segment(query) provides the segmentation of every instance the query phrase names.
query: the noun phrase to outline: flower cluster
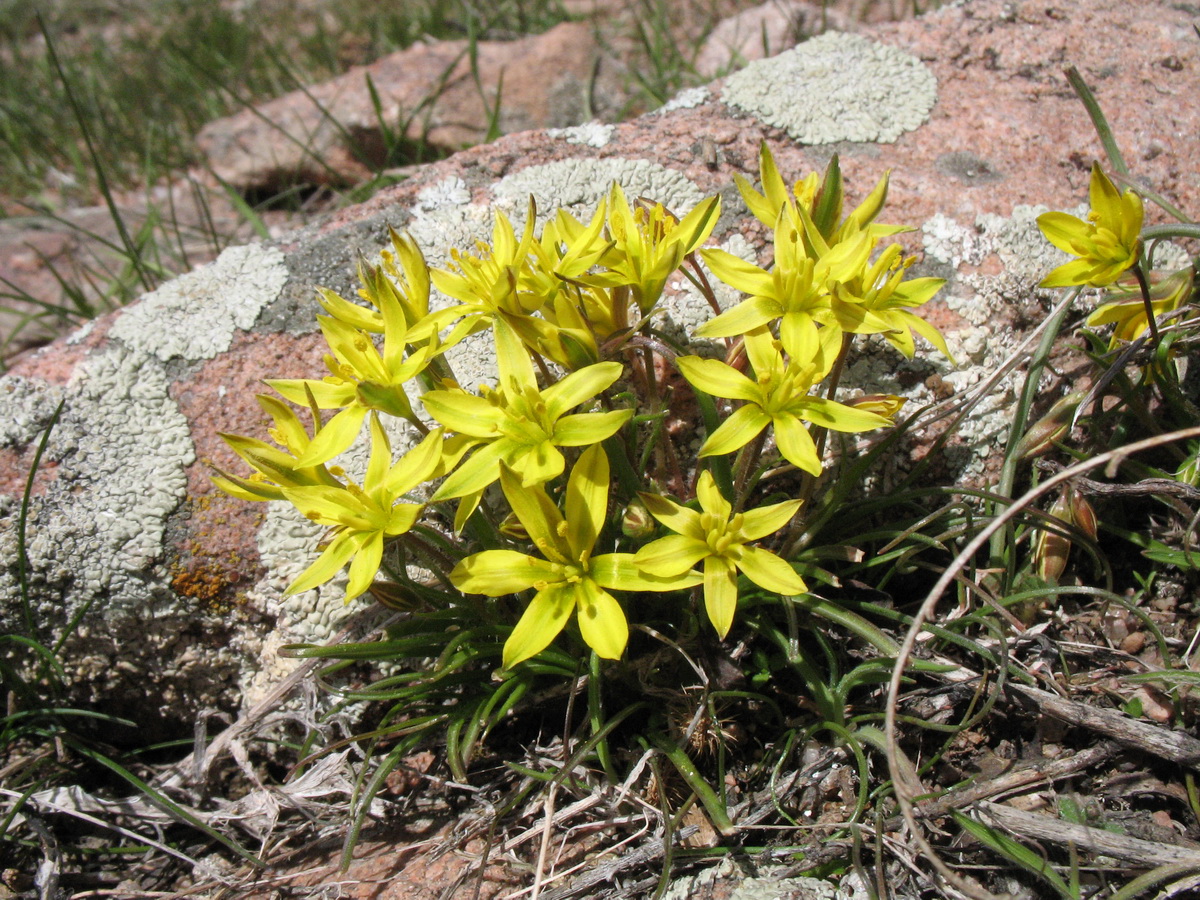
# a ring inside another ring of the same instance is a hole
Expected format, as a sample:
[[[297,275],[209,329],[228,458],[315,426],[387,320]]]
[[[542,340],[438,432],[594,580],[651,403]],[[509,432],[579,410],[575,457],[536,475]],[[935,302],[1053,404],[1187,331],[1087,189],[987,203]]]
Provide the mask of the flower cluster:
[[[359,304],[322,289],[318,321],[328,347],[324,378],[273,380],[259,402],[272,419],[271,442],[225,434],[226,443],[254,470],[248,477],[218,472],[218,487],[245,500],[285,500],[328,530],[320,557],[288,588],[293,594],[327,582],[348,565],[347,602],[372,588],[390,545],[461,593],[524,601],[524,610],[508,628],[502,663],[511,668],[545,650],[574,618],[582,641],[602,658],[619,658],[628,643],[629,619],[649,594],[663,594],[683,618],[702,608],[720,638],[732,629],[739,597],[751,592],[788,597],[808,591],[800,571],[780,553],[801,512],[801,495],[809,495],[826,466],[825,431],[863,432],[887,426],[900,404],[896,397],[837,400],[838,379],[855,335],[878,334],[911,358],[916,334],[946,353],[941,335],[913,312],[940,288],[940,279],[905,277],[914,260],[884,239],[906,229],[874,222],[886,201],[887,177],[846,216],[838,163],[788,189],[765,146],[761,158],[761,190],[739,178],[743,199],[774,236],[774,262],[766,269],[704,245],[720,214],[719,198],[710,198],[680,217],[651,200],[630,201],[616,184],[588,222],[560,209],[539,227],[532,201],[521,229],[497,212],[491,242],[453,253],[446,268],[430,270],[412,238],[394,233],[379,267],[362,266]],[[724,359],[688,352],[659,329],[659,301],[672,274],[683,271],[718,312],[693,337],[723,340]],[[471,334],[490,332],[498,359],[496,384],[462,385],[455,378],[445,352]],[[360,439],[365,424],[371,450],[361,485],[333,461]],[[747,297],[722,313],[700,262]],[[686,382],[709,417],[697,453],[697,419],[679,414]],[[409,431],[411,448],[396,457],[386,421]],[[647,513],[639,529],[617,527],[636,507]],[[434,287],[449,303],[430,307]],[[767,474],[784,495],[766,493]],[[407,579],[407,561],[388,576]]]

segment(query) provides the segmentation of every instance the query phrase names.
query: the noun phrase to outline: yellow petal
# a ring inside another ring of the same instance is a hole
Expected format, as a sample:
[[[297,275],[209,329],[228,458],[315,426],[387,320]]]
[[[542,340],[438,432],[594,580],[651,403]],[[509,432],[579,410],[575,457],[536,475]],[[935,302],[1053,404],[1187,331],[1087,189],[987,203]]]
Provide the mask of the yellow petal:
[[[498,597],[528,589],[540,582],[557,583],[561,578],[547,561],[511,550],[491,550],[473,554],[460,561],[450,573],[451,584],[463,592]]]
[[[567,483],[565,505],[567,528],[567,541],[573,558],[579,559],[590,553],[603,527],[607,511],[610,474],[610,467],[604,448],[599,444],[593,444],[584,451],[572,469]]]
[[[502,658],[504,668],[510,668],[540,652],[558,635],[566,624],[575,605],[575,592],[571,588],[556,586],[538,592],[527,608],[505,644]]]
[[[738,592],[735,566],[727,560],[711,556],[704,562],[704,597],[706,612],[719,637],[723,639],[729,633],[736,610]]]
[[[739,408],[710,435],[701,447],[699,453],[700,457],[728,454],[742,447],[760,433],[773,420],[756,404],[748,404]]]
[[[744,547],[736,564],[750,581],[767,590],[787,596],[804,593],[807,589],[805,583],[788,563],[774,554],[760,548]]]
[[[600,657],[608,659],[618,659],[624,651],[628,638],[628,627],[626,618],[617,600],[610,594],[603,590],[590,578],[584,578],[576,587],[578,622],[583,639]]]
[[[761,392],[758,386],[745,375],[722,362],[721,361],[694,357],[681,357],[676,360],[677,367],[686,380],[699,390],[713,396],[752,401],[760,399]]]
[[[660,577],[668,577],[685,573],[711,552],[704,541],[678,534],[672,534],[654,541],[641,548],[633,557],[634,565],[643,572]]]

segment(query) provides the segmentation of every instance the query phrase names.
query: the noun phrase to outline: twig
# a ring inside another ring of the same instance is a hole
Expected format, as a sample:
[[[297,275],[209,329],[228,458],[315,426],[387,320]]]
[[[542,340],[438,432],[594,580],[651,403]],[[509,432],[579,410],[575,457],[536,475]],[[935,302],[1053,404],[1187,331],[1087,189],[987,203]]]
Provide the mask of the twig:
[[[919,804],[918,809],[922,816],[928,818],[944,815],[953,809],[962,809],[986,799],[1023,791],[1037,785],[1047,785],[1061,779],[1070,777],[1088,769],[1112,757],[1117,751],[1116,744],[1105,742],[1061,759],[1039,761],[1015,767],[997,777],[986,779],[959,790],[951,791],[941,796]],[[890,822],[887,829],[892,830],[900,823]]]
[[[1071,482],[1080,492],[1093,495],[1118,497],[1139,496],[1163,494],[1194,502],[1200,502],[1200,488],[1167,478],[1148,478],[1129,484],[1114,484],[1092,480],[1078,475]],[[1053,472],[1061,471],[1062,466],[1047,460],[1039,460],[1036,465],[1043,470]]]
[[[1068,724],[1089,729],[1099,733],[1121,745],[1200,771],[1200,741],[1183,732],[1169,729],[1133,718],[1119,711],[1070,700],[1048,691],[1009,681],[1004,690],[1018,694],[1038,707],[1038,711]],[[976,681],[982,676],[961,666],[956,669],[937,675],[942,680],[955,684]]]
[[[1077,848],[1131,862],[1140,868],[1150,865],[1165,865],[1182,864],[1200,867],[1200,849],[1173,845],[1136,838],[1098,828],[1072,823],[1053,816],[1027,812],[1003,805],[989,802],[978,803],[974,810],[989,825],[1002,828],[1020,836],[1064,844],[1074,844]]]
[[[565,900],[579,895],[602,882],[610,881],[621,872],[639,865],[652,862],[664,856],[665,849],[661,841],[651,841],[636,850],[594,868],[571,885],[543,896],[545,900]],[[676,842],[682,842],[699,831],[698,826],[692,825],[678,830],[675,835]]]

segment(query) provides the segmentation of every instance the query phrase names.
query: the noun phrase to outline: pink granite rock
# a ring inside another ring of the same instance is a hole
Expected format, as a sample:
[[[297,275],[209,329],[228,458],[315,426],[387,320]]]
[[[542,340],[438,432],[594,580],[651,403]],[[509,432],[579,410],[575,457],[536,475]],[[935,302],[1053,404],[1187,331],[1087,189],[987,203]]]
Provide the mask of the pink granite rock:
[[[1200,85],[1200,50],[1186,12],[1164,0],[1131,5],[1121,0],[976,0],[911,21],[874,26],[857,35],[824,35],[623,125],[519,133],[420,169],[404,183],[274,243],[232,248],[212,263],[22,361],[0,386],[0,611],[5,629],[21,630],[16,525],[28,460],[60,401],[63,409],[34,488],[27,546],[27,591],[41,638],[78,612],[84,625],[68,647],[69,676],[81,698],[157,712],[167,726],[183,728],[199,709],[252,700],[291,664],[273,652],[283,640],[328,638],[345,614],[337,584],[289,598],[282,589],[312,558],[319,531],[287,509],[237,503],[216,493],[206,479],[206,461],[231,469],[239,465],[215,432],[262,433],[266,423],[251,399],[261,378],[318,373],[321,347],[314,330],[314,288],[320,284],[352,296],[356,259],[383,249],[388,225],[410,230],[435,265],[450,251],[488,236],[495,209],[520,217],[532,192],[541,211],[594,204],[613,180],[680,210],[717,191],[725,208],[711,241],[748,256],[762,250],[764,234],[731,187],[734,172],[755,178],[760,141],[769,142],[784,176],[796,179],[839,153],[851,203],[861,199],[888,169],[892,174],[886,221],[918,224],[903,241],[923,258],[921,270],[950,280],[928,313],[946,333],[959,365],[925,353],[908,363],[889,353],[866,353],[846,372],[845,383],[904,394],[919,404],[978,384],[1044,314],[1051,296],[1034,285],[1058,258],[1036,231],[1037,204],[1071,210],[1086,200],[1089,163],[1102,152],[1084,111],[1066,85],[1061,67],[1075,63],[1094,89],[1136,178],[1190,211],[1200,210],[1200,176],[1192,162]],[[986,482],[1020,374],[993,388],[947,451],[945,476]],[[691,308],[683,282],[672,285],[672,313],[686,319]]]
[[[453,151],[486,139],[492,114],[499,108],[498,131],[503,134],[537,128],[574,126],[596,116],[611,116],[623,103],[611,61],[605,63],[588,24],[563,23],[540,35],[509,41],[479,41],[474,48],[474,69],[467,40],[420,43],[322,84],[296,91],[203,127],[196,140],[215,174],[240,189],[263,189],[300,182],[345,184],[363,180],[386,163],[385,129],[397,133],[412,146],[423,144],[435,151]],[[367,80],[375,87],[381,105],[376,109]]]
[[[722,20],[710,33],[700,50],[695,62],[696,73],[710,78],[730,72],[750,61],[775,55],[794,46],[803,39],[829,30],[853,31],[857,21],[838,11],[807,0],[768,0],[764,3]]]

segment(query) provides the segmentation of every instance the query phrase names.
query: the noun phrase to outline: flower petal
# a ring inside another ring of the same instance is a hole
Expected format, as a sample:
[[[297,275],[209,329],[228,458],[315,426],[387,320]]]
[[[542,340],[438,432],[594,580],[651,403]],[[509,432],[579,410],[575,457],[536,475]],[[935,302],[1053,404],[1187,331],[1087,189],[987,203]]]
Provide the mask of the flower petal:
[[[776,299],[755,295],[701,325],[694,332],[697,337],[708,338],[717,338],[738,336],[769,323],[783,314],[783,308]]]
[[[503,668],[510,668],[535,655],[547,647],[562,630],[575,606],[575,587],[553,586],[538,592],[527,608],[506,642],[503,651]]]
[[[774,420],[776,443],[781,454],[791,463],[801,469],[815,476],[819,476],[822,471],[822,465],[814,443],[806,427],[794,416],[778,416]]]
[[[714,396],[751,401],[756,401],[762,396],[758,386],[745,375],[720,361],[691,356],[678,358],[676,362],[678,369],[688,382],[700,391]]]
[[[366,534],[359,532],[343,532],[338,535],[312,564],[287,587],[286,594],[292,595],[306,591],[325,583],[337,575],[344,565],[358,550],[367,538]]]
[[[706,535],[700,524],[700,514],[693,510],[675,503],[662,496],[645,493],[638,494],[655,519],[672,531],[698,541],[703,545]]]
[[[804,593],[807,589],[806,584],[787,562],[771,552],[760,548],[744,547],[737,564],[748,579],[764,589],[784,595],[794,595]]]
[[[379,569],[382,556],[384,542],[382,533],[374,532],[365,536],[365,540],[351,562],[348,572],[349,579],[344,600],[347,602],[361,595],[369,589]]]
[[[759,434],[773,420],[756,404],[748,404],[738,409],[711,434],[700,448],[699,456],[723,455],[739,449]]]
[[[567,528],[567,542],[570,548],[572,558],[579,559],[590,553],[603,527],[607,511],[610,475],[610,467],[604,448],[599,444],[594,444],[584,451],[572,469],[567,483],[565,505]]]
[[[633,410],[628,409],[597,413],[584,413],[565,416],[559,419],[554,425],[553,442],[560,446],[585,446],[598,443],[615,434],[634,414]]]
[[[717,517],[723,522],[727,522],[732,514],[732,506],[720,491],[711,473],[706,470],[699,477],[696,490],[697,497],[703,510]]]
[[[706,612],[719,637],[723,639],[729,632],[736,610],[738,596],[736,570],[732,562],[722,558],[710,557],[704,563],[704,597]]]
[[[672,534],[654,541],[639,549],[633,558],[636,568],[650,575],[661,577],[670,577],[686,572],[702,559],[709,555],[711,551],[705,542],[678,534]],[[621,586],[611,585],[623,589],[633,589]]]
[[[1065,252],[1076,255],[1079,241],[1090,234],[1090,226],[1075,216],[1059,211],[1051,211],[1038,216],[1037,223],[1044,236],[1052,245]]]
[[[512,510],[526,530],[532,542],[542,554],[557,562],[577,562],[571,558],[569,546],[564,535],[566,527],[561,513],[541,486],[524,486],[515,472],[506,466],[500,466],[501,486]]]
[[[504,418],[503,411],[485,399],[461,390],[434,390],[426,393],[421,397],[421,401],[429,415],[453,432],[486,438],[494,437]]]
[[[297,468],[313,466],[329,461],[349,448],[358,436],[367,413],[367,408],[356,405],[345,408],[328,421],[314,437],[301,457],[297,459],[295,464]]]
[[[772,276],[769,272],[726,251],[714,248],[699,251],[701,256],[714,276],[726,284],[752,296],[770,296],[774,285]]]
[[[591,578],[585,578],[574,588],[577,598],[579,627],[584,640],[601,658],[618,659],[623,654],[628,638],[628,625],[624,613],[616,599],[597,585]]]
[[[791,500],[745,512],[739,539],[743,541],[757,540],[774,533],[787,524],[802,504],[802,500]]]
[[[619,363],[610,361],[590,365],[568,374],[554,384],[546,388],[542,393],[547,405],[547,413],[553,421],[585,401],[593,398],[613,384],[620,377],[623,366]]]
[[[431,500],[437,501],[459,497],[481,491],[499,477],[499,461],[515,447],[510,440],[503,439],[478,447],[470,458],[450,474],[434,494]]]
[[[450,573],[451,584],[463,592],[498,597],[528,589],[539,583],[554,584],[560,579],[548,561],[510,550],[488,550],[467,557],[459,562]]]
[[[836,431],[851,433],[868,431],[891,424],[888,419],[873,412],[822,398],[809,397],[804,400],[794,408],[798,415],[817,424]]]

